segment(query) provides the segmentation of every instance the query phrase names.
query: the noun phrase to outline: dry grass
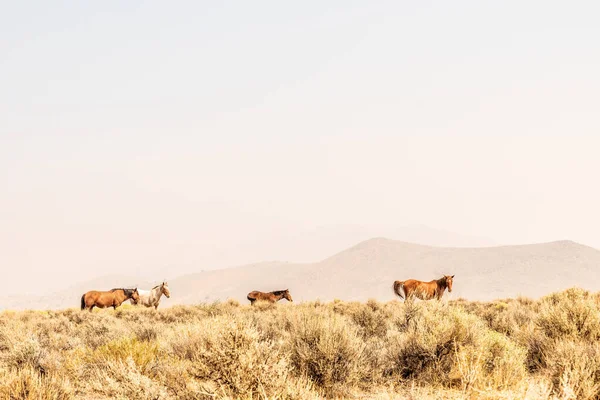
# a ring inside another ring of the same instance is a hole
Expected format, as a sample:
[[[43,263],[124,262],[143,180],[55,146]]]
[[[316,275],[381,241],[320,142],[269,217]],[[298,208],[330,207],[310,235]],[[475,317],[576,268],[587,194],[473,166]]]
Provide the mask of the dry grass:
[[[0,313],[0,399],[296,399],[343,398],[408,399],[595,399],[600,397],[600,296],[577,289],[570,289],[535,301],[523,298],[483,303],[460,300],[452,302],[379,303],[371,300],[366,303],[340,302],[243,306],[236,302],[181,306],[157,311],[127,307],[90,313],[77,310],[8,312]]]

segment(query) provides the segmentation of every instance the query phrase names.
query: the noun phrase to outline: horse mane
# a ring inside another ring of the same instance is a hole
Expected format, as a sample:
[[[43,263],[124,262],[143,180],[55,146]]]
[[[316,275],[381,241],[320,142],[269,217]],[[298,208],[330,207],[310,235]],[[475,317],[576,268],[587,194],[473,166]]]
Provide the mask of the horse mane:
[[[271,292],[272,294],[277,295],[277,296],[282,294],[286,292],[286,290],[277,290],[279,291],[275,291]]]
[[[122,290],[126,296],[130,296],[135,290],[135,289],[115,288],[114,288],[109,291],[109,292],[113,292],[117,291]]]
[[[447,277],[445,276],[437,280],[436,281],[437,285],[443,287],[444,289],[447,288]]]

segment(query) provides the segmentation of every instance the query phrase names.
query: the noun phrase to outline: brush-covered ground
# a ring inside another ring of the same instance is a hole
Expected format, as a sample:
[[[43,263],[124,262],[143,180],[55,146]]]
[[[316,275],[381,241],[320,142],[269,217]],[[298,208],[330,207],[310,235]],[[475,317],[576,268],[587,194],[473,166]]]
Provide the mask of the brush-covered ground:
[[[522,298],[483,303],[465,301],[404,303],[400,301],[356,303],[345,302],[292,304],[262,304],[252,307],[232,302],[173,307],[156,310],[124,306],[116,310],[99,310],[92,313],[81,310],[0,312],[0,399],[307,399],[329,398],[420,399],[598,399],[600,394],[600,296],[576,288],[534,300]]]

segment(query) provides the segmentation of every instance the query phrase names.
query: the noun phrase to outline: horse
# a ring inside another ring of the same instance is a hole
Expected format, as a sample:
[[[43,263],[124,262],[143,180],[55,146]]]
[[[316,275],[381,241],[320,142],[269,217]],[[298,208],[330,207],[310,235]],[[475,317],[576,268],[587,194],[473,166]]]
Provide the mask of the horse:
[[[156,286],[150,290],[138,290],[139,296],[139,301],[136,302],[132,299],[130,300],[132,304],[142,305],[146,307],[154,307],[156,311],[159,304],[161,296],[164,294],[167,298],[170,298],[170,292],[167,283],[163,282],[162,284]]]
[[[139,299],[137,288],[131,289],[116,288],[109,291],[87,291],[81,298],[81,310],[87,309],[91,312],[94,307],[102,308],[111,307],[115,309],[128,299],[132,299],[136,304]]]
[[[423,300],[429,300],[435,298],[439,301],[447,288],[448,292],[452,292],[452,287],[454,275],[450,276],[443,275],[443,277],[437,280],[433,280],[429,282],[425,282],[412,279],[404,281],[395,281],[393,285],[394,293],[406,301],[410,298],[417,298]]]
[[[284,298],[290,302],[293,302],[292,298],[289,292],[289,288],[284,290],[274,291],[267,293],[262,292],[258,291],[253,291],[248,294],[247,298],[253,306],[256,301],[266,301],[271,303],[275,303],[283,298]]]

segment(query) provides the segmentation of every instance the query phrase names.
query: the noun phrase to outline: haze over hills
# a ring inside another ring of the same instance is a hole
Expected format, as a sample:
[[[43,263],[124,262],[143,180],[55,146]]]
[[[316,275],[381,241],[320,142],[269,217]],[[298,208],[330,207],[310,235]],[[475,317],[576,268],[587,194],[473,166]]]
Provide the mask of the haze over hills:
[[[44,296],[68,289],[83,282],[88,282],[99,288],[126,285],[177,277],[198,272],[232,267],[269,260],[283,260],[304,263],[313,263],[324,259],[339,251],[376,236],[384,236],[404,241],[438,246],[469,247],[489,246],[495,244],[490,239],[432,228],[424,225],[410,225],[366,223],[344,223],[316,225],[285,221],[274,227],[267,221],[257,221],[251,224],[244,225],[244,229],[221,227],[211,232],[212,227],[207,227],[190,237],[181,232],[175,231],[161,234],[148,241],[148,235],[96,237],[88,238],[83,246],[68,246],[69,240],[48,241],[41,246],[24,238],[26,251],[16,251],[19,247],[7,237],[0,241],[0,265],[12,266],[4,282],[4,296],[33,295]]]
[[[245,302],[247,293],[254,289],[266,291],[289,288],[295,301],[326,300],[336,299],[365,301],[370,298],[385,301],[394,299],[391,287],[393,281],[409,279],[431,280],[445,274],[455,274],[455,287],[449,298],[463,297],[472,300],[485,300],[519,296],[538,297],[551,292],[577,286],[592,290],[600,290],[600,283],[597,279],[600,262],[600,250],[570,241],[560,241],[537,244],[475,248],[435,247],[374,237],[317,263],[264,262],[237,267],[185,275],[169,281],[172,297],[163,301],[164,306],[233,299]],[[94,282],[86,282],[50,296],[2,299],[2,308],[53,308],[76,307],[82,292],[103,285],[108,288],[116,286],[111,281],[134,282],[133,278],[112,277]],[[152,286],[148,283],[138,283],[141,288]]]
[[[244,301],[246,293],[252,290],[269,290],[290,288],[295,300],[305,301],[317,299],[326,300],[338,299],[363,301],[372,298],[385,301],[394,299],[391,287],[393,280],[414,278],[427,281],[448,274],[456,274],[453,298],[463,297],[473,300],[486,300],[522,295],[532,297],[538,297],[554,291],[576,286],[592,290],[600,290],[600,282],[596,282],[600,260],[600,251],[571,241],[561,241],[538,244],[476,248],[449,248],[428,246],[380,238],[375,238],[360,243],[318,263],[310,264],[295,264],[278,262],[258,264],[185,276],[171,282],[172,291],[181,290],[173,302],[190,303],[201,301],[223,300],[229,297]]]

